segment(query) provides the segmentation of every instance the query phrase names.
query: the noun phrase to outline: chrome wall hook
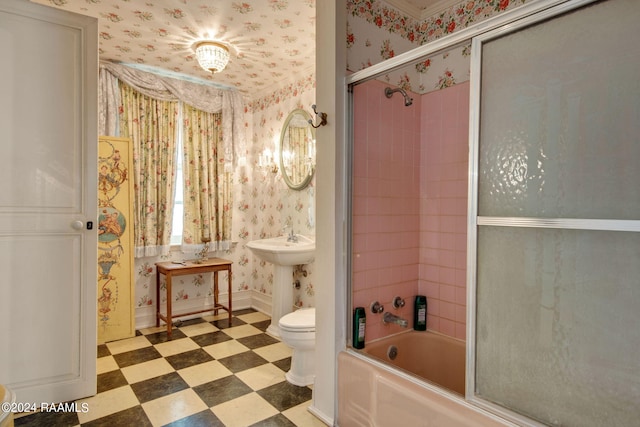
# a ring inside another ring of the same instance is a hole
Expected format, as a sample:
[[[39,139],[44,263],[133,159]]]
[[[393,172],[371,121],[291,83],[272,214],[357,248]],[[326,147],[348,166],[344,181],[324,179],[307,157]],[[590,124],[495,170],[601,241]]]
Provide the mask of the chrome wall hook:
[[[309,118],[308,122],[313,128],[317,128],[323,126],[327,124],[327,113],[321,112],[317,112],[316,109],[316,105],[314,104],[313,103],[312,108],[313,112],[318,116],[319,114],[321,122],[317,125],[314,125],[313,120]]]

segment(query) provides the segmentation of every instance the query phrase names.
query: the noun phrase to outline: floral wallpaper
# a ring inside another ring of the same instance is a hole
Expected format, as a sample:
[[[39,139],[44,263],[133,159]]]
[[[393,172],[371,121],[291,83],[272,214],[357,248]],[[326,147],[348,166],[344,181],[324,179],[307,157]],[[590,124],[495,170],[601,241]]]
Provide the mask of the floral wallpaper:
[[[254,234],[252,239],[257,239],[281,235],[285,226],[293,227],[293,231],[298,234],[315,234],[315,177],[307,188],[300,191],[295,191],[288,188],[283,179],[280,170],[276,173],[269,169],[261,169],[257,160],[266,148],[275,153],[280,142],[280,136],[283,125],[289,113],[296,109],[302,109],[313,115],[311,107],[315,102],[315,75],[311,74],[303,79],[279,89],[266,97],[255,100],[249,106],[254,121],[253,144],[251,150],[253,186],[247,189],[250,194],[240,202],[250,215],[250,221]],[[299,307],[315,306],[314,291],[313,264],[304,266],[304,270],[294,271],[294,279],[300,281],[300,288],[294,290],[294,304]],[[271,265],[253,257],[254,263],[251,275],[255,285],[254,290],[271,296],[273,281],[273,269]]]
[[[266,96],[284,81],[297,79],[290,76],[302,76],[315,66],[315,0],[258,0],[236,1],[173,0],[133,1],[129,0],[31,0],[39,3],[99,18],[99,53],[101,59],[147,66],[166,72],[178,73],[224,86],[237,88],[243,95],[256,96]],[[202,69],[198,64],[191,47],[197,40],[214,39],[230,45],[231,60],[224,71],[214,75]]]
[[[351,71],[361,70],[449,34],[502,12],[521,5],[531,0],[465,0],[426,20],[418,20],[410,17],[381,0],[349,0],[347,4],[348,12],[346,41],[348,50],[347,59],[347,68]],[[424,93],[448,87],[469,80],[470,68],[470,45],[465,45],[425,59],[411,68],[406,67],[399,71],[389,73],[380,78],[390,84],[417,93]]]

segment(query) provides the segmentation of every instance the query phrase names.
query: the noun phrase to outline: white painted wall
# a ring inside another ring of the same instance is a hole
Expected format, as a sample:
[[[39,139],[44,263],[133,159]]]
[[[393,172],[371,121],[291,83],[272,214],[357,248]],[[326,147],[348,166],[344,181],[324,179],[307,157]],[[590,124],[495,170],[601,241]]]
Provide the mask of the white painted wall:
[[[345,43],[346,15],[346,4],[344,0],[332,2],[319,1],[317,5],[316,38],[316,93],[318,110],[328,114],[328,125],[317,130],[317,194],[316,213],[317,217],[316,236],[317,253],[316,262],[317,280],[316,297],[316,376],[311,411],[330,425],[337,419],[337,354],[345,348],[346,326],[345,314],[347,298],[345,264],[344,230],[345,218],[345,181],[344,164],[346,93],[343,85],[346,72],[346,47]]]

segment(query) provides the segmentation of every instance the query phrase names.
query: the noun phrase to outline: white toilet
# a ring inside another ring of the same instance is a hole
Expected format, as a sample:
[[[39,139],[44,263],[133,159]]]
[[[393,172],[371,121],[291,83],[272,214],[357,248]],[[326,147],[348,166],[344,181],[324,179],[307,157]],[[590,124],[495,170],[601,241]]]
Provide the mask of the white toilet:
[[[289,383],[299,386],[306,386],[313,383],[315,374],[315,308],[304,308],[282,316],[279,322],[280,336],[283,342],[293,349],[291,364],[291,369],[284,375]]]

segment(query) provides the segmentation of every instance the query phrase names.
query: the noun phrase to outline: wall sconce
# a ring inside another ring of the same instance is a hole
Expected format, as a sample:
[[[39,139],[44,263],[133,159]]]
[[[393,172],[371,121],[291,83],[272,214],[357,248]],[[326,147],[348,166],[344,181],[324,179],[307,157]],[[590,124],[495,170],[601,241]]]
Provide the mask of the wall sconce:
[[[277,174],[279,170],[278,166],[275,161],[275,157],[269,148],[265,148],[263,152],[259,156],[258,165],[262,170],[269,171],[274,174]]]

